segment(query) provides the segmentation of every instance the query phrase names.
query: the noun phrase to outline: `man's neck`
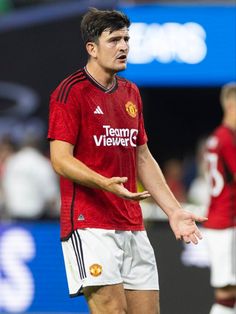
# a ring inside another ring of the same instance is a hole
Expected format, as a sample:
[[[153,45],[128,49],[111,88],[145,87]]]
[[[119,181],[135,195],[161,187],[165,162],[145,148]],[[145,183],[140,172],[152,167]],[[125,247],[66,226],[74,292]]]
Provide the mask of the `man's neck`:
[[[236,131],[236,124],[234,120],[230,118],[232,117],[226,117],[228,118],[224,118],[222,122],[223,124],[224,125],[230,129],[234,131]]]
[[[106,72],[103,68],[102,69],[99,65],[88,62],[86,66],[86,68],[90,75],[100,84],[105,88],[108,89],[114,84],[115,74],[116,73],[111,74],[113,73]]]

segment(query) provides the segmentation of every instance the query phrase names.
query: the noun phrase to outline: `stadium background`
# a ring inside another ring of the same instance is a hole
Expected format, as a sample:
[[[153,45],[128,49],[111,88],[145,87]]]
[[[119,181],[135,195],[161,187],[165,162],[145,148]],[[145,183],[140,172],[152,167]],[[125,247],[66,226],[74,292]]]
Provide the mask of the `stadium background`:
[[[235,1],[217,1],[205,3],[201,1],[171,2],[159,1],[148,3],[107,1],[0,1],[0,96],[0,137],[10,134],[13,138],[19,141],[26,128],[32,127],[43,137],[46,137],[49,94],[64,77],[85,64],[86,56],[81,40],[79,30],[81,15],[90,5],[102,8],[118,8],[125,11],[134,23],[142,23],[144,29],[132,30],[136,37],[147,46],[147,27],[157,22],[171,42],[170,51],[157,51],[155,56],[144,56],[145,51],[139,51],[139,60],[137,46],[126,72],[122,74],[139,85],[144,105],[144,116],[151,151],[162,167],[169,158],[184,159],[190,168],[195,157],[197,142],[211,131],[221,121],[221,112],[219,102],[219,91],[223,83],[236,80],[236,12]],[[88,313],[83,299],[68,299],[67,288],[59,239],[59,228],[57,220],[51,222],[15,223],[1,220],[0,225],[0,313]],[[147,222],[147,229],[156,253],[160,276],[162,314],[207,314],[213,299],[212,290],[209,285],[209,271],[204,249],[204,244],[197,247],[187,246],[176,242],[164,218],[152,217]],[[177,41],[182,39],[179,27],[191,22],[199,25],[204,32],[197,30],[201,40],[197,56],[190,49],[189,54],[193,53],[193,59],[189,60],[184,53],[189,43],[183,43],[183,48],[179,47],[170,35],[168,25],[172,27],[171,32],[180,36]],[[43,153],[48,153],[48,143],[44,139]],[[158,33],[150,33],[152,43]]]

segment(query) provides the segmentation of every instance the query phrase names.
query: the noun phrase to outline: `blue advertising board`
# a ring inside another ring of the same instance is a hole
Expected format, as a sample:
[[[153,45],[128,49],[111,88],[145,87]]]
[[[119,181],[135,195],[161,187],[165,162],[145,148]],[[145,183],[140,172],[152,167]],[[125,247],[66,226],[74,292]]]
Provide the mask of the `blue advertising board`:
[[[71,313],[88,314],[88,309],[84,297],[70,298],[68,294],[68,290],[61,247],[59,239],[59,223],[38,223],[30,224],[0,224],[0,313]]]
[[[129,6],[121,6],[119,9],[128,15],[132,23],[130,29],[130,50],[127,70],[120,74],[142,86],[218,86],[230,81],[236,81],[236,5],[201,6],[193,5],[141,5],[135,6],[131,5]]]
[[[23,224],[9,224],[1,222],[0,227],[0,313],[37,314],[85,314],[89,313],[84,297],[69,298],[61,246],[59,239],[59,224],[52,222],[45,223],[39,222]],[[158,268],[160,272],[161,302],[162,314],[190,314],[209,313],[210,307],[213,300],[213,291],[209,285],[209,263],[203,239],[197,246],[192,244],[183,245],[180,241],[176,242],[170,229],[168,221],[153,222],[147,233],[157,256]]]

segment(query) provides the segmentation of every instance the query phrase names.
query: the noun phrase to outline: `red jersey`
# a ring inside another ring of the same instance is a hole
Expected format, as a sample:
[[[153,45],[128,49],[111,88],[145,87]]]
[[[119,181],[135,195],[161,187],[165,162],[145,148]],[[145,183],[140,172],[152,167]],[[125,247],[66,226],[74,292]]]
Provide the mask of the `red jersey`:
[[[210,185],[211,199],[208,211],[208,221],[203,224],[206,228],[221,229],[236,226],[236,181],[233,179],[236,174],[236,132],[221,124],[215,131],[207,142],[207,150],[206,157],[209,176],[208,176]]]
[[[147,139],[144,127],[141,98],[137,87],[132,83],[122,78],[116,77],[113,86],[107,90],[91,77],[85,68],[76,72],[61,82],[51,96],[48,138],[65,141],[74,145],[74,156],[93,170],[106,177],[128,177],[128,181],[124,185],[129,191],[136,192],[136,146],[146,144]],[[97,189],[88,188],[61,177],[60,181],[61,195],[61,235],[63,239],[67,238],[73,230],[80,228],[97,228],[121,230],[144,230],[141,208],[138,202],[122,199],[112,193]]]

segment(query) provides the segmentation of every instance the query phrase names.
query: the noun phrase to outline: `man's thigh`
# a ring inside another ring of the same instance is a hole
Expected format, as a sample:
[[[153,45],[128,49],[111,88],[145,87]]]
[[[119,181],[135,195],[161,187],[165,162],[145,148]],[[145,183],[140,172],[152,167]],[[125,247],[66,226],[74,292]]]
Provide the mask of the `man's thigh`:
[[[86,298],[91,314],[123,314],[130,313],[127,310],[127,305],[125,293],[123,286],[123,284],[113,284],[115,285],[99,286],[87,287],[83,288],[83,292]]]
[[[144,291],[138,290],[125,290],[126,299],[128,311],[128,314],[160,314],[159,299],[159,291],[151,290],[142,290]]]
[[[159,301],[159,291],[151,290],[124,290],[123,284],[114,284],[116,285],[101,286],[89,287],[83,288],[83,292],[86,298],[91,314],[127,314],[160,314]]]

